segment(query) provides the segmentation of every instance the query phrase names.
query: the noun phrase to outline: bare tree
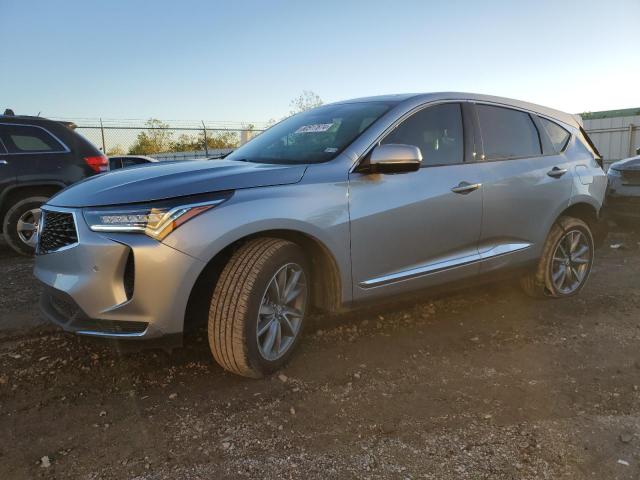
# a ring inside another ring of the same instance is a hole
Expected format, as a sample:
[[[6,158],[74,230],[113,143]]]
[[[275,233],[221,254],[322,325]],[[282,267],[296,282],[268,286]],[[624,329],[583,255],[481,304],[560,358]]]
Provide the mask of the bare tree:
[[[323,105],[323,100],[315,92],[308,90],[304,90],[299,96],[293,99],[290,103],[290,115],[294,115],[301,112]]]

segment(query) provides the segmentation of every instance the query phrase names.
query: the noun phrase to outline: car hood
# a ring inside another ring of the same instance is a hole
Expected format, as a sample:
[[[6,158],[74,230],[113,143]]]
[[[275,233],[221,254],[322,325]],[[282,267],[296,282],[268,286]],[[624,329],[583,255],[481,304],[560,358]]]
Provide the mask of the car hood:
[[[640,156],[637,156],[621,160],[620,160],[611,164],[609,168],[613,168],[617,170],[640,170]]]
[[[306,165],[281,165],[254,163],[226,160],[204,160],[200,161],[188,161],[164,164],[155,164],[151,167],[119,169],[84,180],[60,192],[48,201],[48,205],[64,207],[77,207],[100,206],[146,202],[184,196],[245,188],[291,184],[299,182],[302,178],[306,169]]]

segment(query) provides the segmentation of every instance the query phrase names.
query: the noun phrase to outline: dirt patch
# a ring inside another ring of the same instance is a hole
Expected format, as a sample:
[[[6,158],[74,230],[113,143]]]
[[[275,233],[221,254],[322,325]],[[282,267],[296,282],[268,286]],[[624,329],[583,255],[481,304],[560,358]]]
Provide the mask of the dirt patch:
[[[580,296],[566,301],[533,301],[523,296],[515,285],[504,283],[410,305],[329,318],[315,317],[292,363],[279,375],[255,382],[227,374],[213,362],[203,331],[189,338],[184,347],[170,355],[156,350],[127,355],[105,344],[52,331],[10,332],[0,342],[0,478],[136,478],[140,479],[211,478],[412,478],[445,479],[638,478],[640,471],[640,294],[637,285],[640,275],[639,236],[621,233],[613,235],[598,255],[590,283]],[[36,315],[33,307],[37,292],[30,274],[30,262],[0,253],[0,275],[11,280],[0,299],[2,314]],[[608,245],[623,243],[617,250]]]
[[[32,275],[33,265],[32,259],[15,254],[6,244],[0,234],[0,274],[2,289],[0,296],[0,332],[8,330],[30,328],[45,324],[38,314],[37,304],[41,289],[39,284]]]

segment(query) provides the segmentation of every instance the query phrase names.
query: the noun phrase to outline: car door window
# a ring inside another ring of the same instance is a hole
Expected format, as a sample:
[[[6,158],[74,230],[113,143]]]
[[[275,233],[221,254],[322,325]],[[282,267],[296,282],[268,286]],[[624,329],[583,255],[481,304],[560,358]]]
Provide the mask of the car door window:
[[[421,150],[423,157],[423,166],[449,165],[463,162],[464,154],[464,140],[461,107],[459,103],[447,103],[426,108],[416,113],[410,117],[383,139],[382,144],[404,144],[416,146]]]
[[[128,158],[124,158],[122,161],[122,166],[125,167],[137,165],[144,163],[144,161],[139,159]]]
[[[542,153],[540,140],[537,129],[528,113],[507,108],[487,105],[477,105],[477,111],[482,137],[485,160],[502,160],[506,159],[537,156]]]
[[[561,152],[565,149],[570,137],[570,133],[559,125],[545,118],[539,117],[541,123],[553,145],[557,152]]]
[[[35,126],[13,125],[5,124],[0,131],[1,139],[9,153],[31,153],[54,152],[65,152],[65,147],[44,129]]]

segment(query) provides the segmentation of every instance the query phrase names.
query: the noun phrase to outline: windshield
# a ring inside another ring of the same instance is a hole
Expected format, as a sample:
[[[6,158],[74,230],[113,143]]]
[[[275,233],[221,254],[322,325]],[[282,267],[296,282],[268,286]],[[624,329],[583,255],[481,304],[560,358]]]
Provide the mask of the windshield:
[[[332,159],[343,150],[367,128],[395,104],[391,102],[361,102],[324,106],[295,115],[281,122],[258,136],[228,156],[226,159],[265,163],[300,164],[325,162]]]

